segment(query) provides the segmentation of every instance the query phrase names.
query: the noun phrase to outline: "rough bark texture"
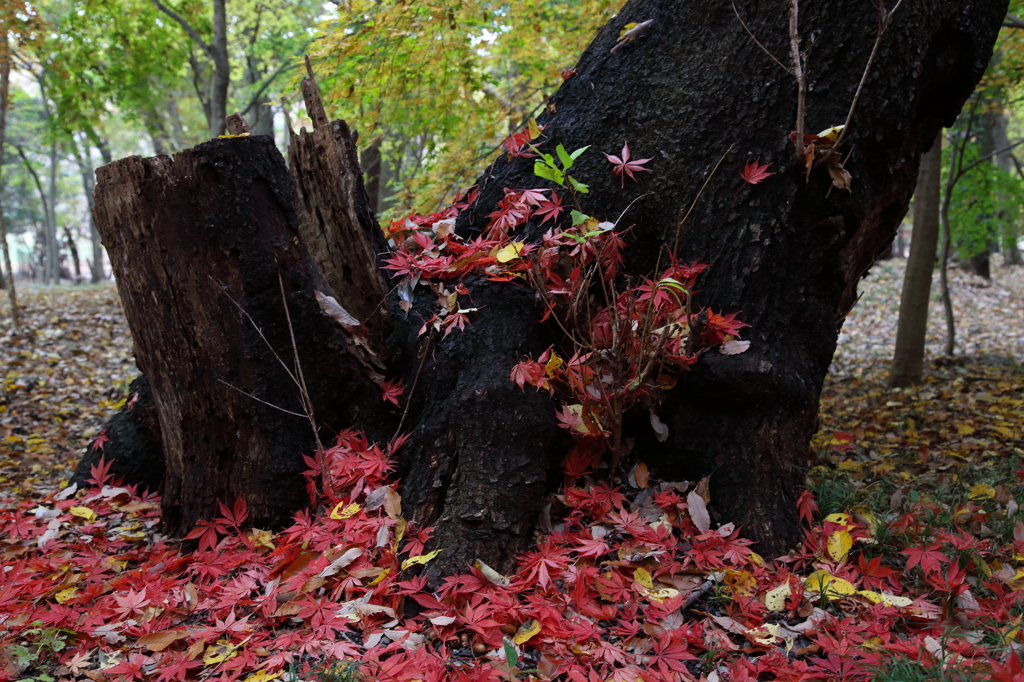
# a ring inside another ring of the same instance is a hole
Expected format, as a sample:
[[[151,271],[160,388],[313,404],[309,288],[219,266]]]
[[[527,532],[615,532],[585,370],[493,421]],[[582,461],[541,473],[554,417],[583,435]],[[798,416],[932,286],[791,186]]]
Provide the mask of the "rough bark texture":
[[[953,118],[985,68],[1006,2],[947,0],[901,6],[880,49],[851,125],[845,163],[854,180],[851,192],[835,190],[822,168],[805,179],[786,140],[796,117],[796,84],[747,35],[728,4],[712,0],[633,0],[597,37],[541,118],[544,151],[595,145],[573,167],[573,175],[592,186],[583,208],[600,219],[615,219],[641,194],[622,222],[632,226],[626,266],[633,274],[650,274],[663,247],[674,242],[678,215],[693,202],[716,160],[733,144],[682,230],[680,257],[713,265],[700,282],[698,302],[722,313],[741,311],[753,346],[741,356],[707,353],[671,393],[661,415],[672,432],[666,443],[657,443],[645,418],[632,423],[633,454],[671,478],[712,477],[712,507],[719,519],[738,521],[767,555],[782,552],[798,538],[795,502],[803,484],[820,391],[843,319],[856,300],[857,281],[890,244],[913,191],[920,154]],[[242,464],[271,440],[282,463],[310,444],[299,423],[211,383],[218,376],[275,401],[292,389],[263,346],[225,302],[204,274],[219,278],[283,351],[279,302],[271,285],[278,267],[289,275],[298,336],[318,350],[322,375],[340,406],[341,418],[379,439],[397,427],[395,415],[354,413],[382,403],[344,359],[337,333],[321,329],[310,297],[315,276],[297,241],[289,241],[293,223],[279,163],[264,137],[208,143],[171,160],[123,161],[101,173],[100,223],[108,226],[111,250],[143,369],[153,381],[168,462],[165,509],[176,529],[208,510],[215,494],[229,500],[234,489],[208,487],[258,468]],[[427,566],[433,580],[478,558],[504,571],[527,544],[544,494],[562,481],[559,465],[567,445],[546,395],[517,389],[508,378],[517,357],[536,355],[558,338],[549,326],[536,324],[542,312],[533,292],[514,283],[467,282],[477,312],[467,330],[442,338],[417,333],[434,309],[436,295],[422,286],[408,314],[391,301],[390,368],[405,380],[408,412],[401,430],[413,434],[398,454],[404,507],[416,522],[438,524],[432,545],[446,551]],[[806,115],[812,131],[843,122],[875,38],[876,10],[860,0],[839,0],[803,8],[800,30],[815,39],[809,74]],[[363,189],[344,175],[357,169],[348,131],[312,106],[315,128],[292,146],[300,211],[316,228],[303,236],[310,249],[337,224],[365,255],[375,251],[358,208]],[[505,188],[549,187],[532,173],[533,161],[500,159],[480,177],[481,198],[458,224],[463,235],[482,230]],[[751,1],[736,6],[760,41],[776,55],[786,55],[789,40],[785,4],[759,5]],[[634,156],[654,159],[624,190],[601,152],[617,153],[628,140]],[[776,174],[755,187],[741,187],[742,164],[760,157]],[[359,320],[379,319],[354,307],[375,304],[338,283],[333,292]],[[298,503],[301,489],[287,467],[272,491]],[[625,24],[651,20],[644,35],[612,51]],[[200,476],[196,508],[183,505],[182,478]],[[181,420],[193,400],[214,416],[192,408],[193,429],[186,435]],[[529,223],[520,236],[536,240],[548,227]],[[259,447],[236,448],[235,429],[251,438]],[[204,433],[231,443],[183,442]],[[365,286],[374,278],[353,274],[353,286]]]
[[[364,187],[353,136],[343,120],[328,122],[319,93],[312,78],[304,78],[303,87],[307,111],[314,124],[312,133],[302,129],[298,136],[293,135],[289,147],[289,166],[296,192],[296,208],[300,217],[300,231],[306,245],[342,307],[363,324],[377,353],[383,352],[383,341],[389,324],[383,309],[389,288],[377,265],[377,256],[387,249],[382,234],[373,216]]]
[[[164,478],[165,469],[158,413],[149,382],[145,376],[138,376],[129,386],[129,400],[117,413],[106,422],[102,434],[106,440],[94,439],[69,482],[84,487],[92,477],[91,469],[103,460],[110,463],[109,473],[124,484],[137,485],[140,490],[158,491]]]
[[[633,0],[600,33],[580,60],[576,74],[552,97],[546,114],[537,119],[544,127],[544,152],[562,142],[567,149],[596,145],[579,160],[572,173],[592,187],[583,207],[602,220],[615,219],[635,197],[650,192],[630,209],[624,223],[635,225],[626,257],[630,272],[651,273],[660,247],[673,244],[677,216],[693,201],[717,159],[734,143],[682,230],[680,257],[713,265],[699,283],[698,302],[722,313],[741,311],[752,346],[743,356],[706,355],[676,389],[662,415],[672,434],[663,445],[641,431],[634,452],[669,477],[711,475],[712,506],[720,518],[739,522],[768,555],[783,551],[799,537],[794,507],[810,460],[808,441],[816,427],[818,398],[842,321],[856,299],[857,282],[891,242],[913,191],[919,157],[943,124],[950,124],[986,66],[1006,3],[950,1],[901,5],[880,48],[849,129],[846,166],[854,178],[851,192],[832,189],[823,168],[812,172],[807,183],[786,140],[794,125],[797,85],[745,32],[728,3]],[[875,38],[877,13],[871,3],[841,0],[802,7],[800,31],[815,38],[810,66],[806,117],[812,132],[844,121]],[[502,157],[480,178],[481,199],[461,228],[466,234],[481,229],[504,189],[551,186],[532,174],[532,160],[509,163]],[[789,42],[785,4],[742,2],[736,8],[759,40],[775,55],[786,55]],[[651,157],[650,168],[622,190],[602,152],[617,153],[626,140],[634,157]],[[777,173],[761,184],[740,190],[743,163],[759,158]],[[624,25],[652,20],[645,35],[611,52]],[[477,324],[499,324],[494,310]],[[530,226],[525,233],[534,238],[545,228]]]
[[[361,421],[374,437],[388,428],[388,416],[380,413],[378,388],[366,378],[368,371],[349,351],[348,337],[338,325],[320,311],[313,290],[330,291],[300,241],[287,170],[271,139],[264,137],[214,140],[171,157],[127,158],[98,170],[95,219],[109,254],[135,344],[137,365],[151,382],[158,411],[166,469],[163,491],[163,522],[168,533],[181,534],[216,512],[218,501],[232,502],[239,494],[247,500],[253,524],[263,527],[283,525],[294,511],[309,504],[301,477],[302,454],[314,455],[314,436],[306,418],[283,413],[242,393],[301,414],[299,391],[275,356],[275,352],[293,368],[291,343],[278,280],[282,275],[306,383],[325,435]]]
[[[932,277],[935,265],[939,231],[939,214],[941,187],[941,157],[942,135],[940,131],[930,151],[922,156],[914,200],[914,218],[912,238],[902,289],[895,349],[889,377],[889,386],[904,387],[921,382]]]

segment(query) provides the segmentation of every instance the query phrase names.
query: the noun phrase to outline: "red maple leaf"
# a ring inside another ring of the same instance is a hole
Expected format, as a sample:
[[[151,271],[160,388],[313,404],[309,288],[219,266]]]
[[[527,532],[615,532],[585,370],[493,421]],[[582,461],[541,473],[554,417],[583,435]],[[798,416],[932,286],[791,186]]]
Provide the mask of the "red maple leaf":
[[[111,439],[107,435],[105,429],[100,432],[99,436],[95,439],[92,445],[93,448],[98,450],[103,451],[105,447],[105,444]]]
[[[382,386],[383,391],[382,398],[384,401],[393,403],[396,406],[400,406],[397,398],[404,393],[405,388],[402,384],[401,380],[396,379],[392,381],[385,381]]]
[[[635,180],[634,172],[649,171],[650,169],[643,167],[643,164],[651,160],[650,158],[640,159],[631,159],[628,146],[628,142],[624,142],[621,154],[621,158],[613,155],[604,154],[610,163],[614,165],[613,172],[620,177],[622,182],[623,188],[626,175]]]
[[[759,165],[759,157],[753,162],[746,163],[740,177],[748,184],[757,184],[761,182],[769,176],[775,174],[766,170],[770,167],[770,164]]]
[[[919,565],[926,575],[941,572],[941,564],[951,561],[949,557],[938,550],[939,544],[933,544],[925,548],[913,547],[902,550],[901,554],[905,554],[908,558],[906,564],[905,571],[908,571],[916,565]]]
[[[565,207],[562,203],[560,195],[554,193],[551,199],[540,203],[534,212],[534,216],[542,216],[541,225],[550,220],[556,220]]]

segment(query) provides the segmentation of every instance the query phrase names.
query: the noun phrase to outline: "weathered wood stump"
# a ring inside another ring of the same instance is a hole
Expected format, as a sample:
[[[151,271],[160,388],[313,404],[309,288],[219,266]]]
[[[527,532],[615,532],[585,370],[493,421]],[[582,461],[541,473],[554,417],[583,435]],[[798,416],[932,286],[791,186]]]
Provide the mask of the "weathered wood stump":
[[[361,420],[369,431],[387,432],[389,414],[368,415],[380,402],[370,371],[352,354],[349,334],[319,309],[314,290],[331,293],[299,236],[288,171],[270,137],[213,140],[172,157],[126,158],[98,170],[95,220],[109,254],[133,338],[138,366],[151,382],[159,419],[166,469],[163,491],[163,522],[167,532],[180,535],[217,511],[217,502],[246,498],[254,525],[280,527],[310,502],[300,472],[305,468],[301,456],[314,454],[315,438],[292,375],[297,376],[290,331],[298,341],[298,359],[325,441],[335,431]],[[291,331],[282,296],[282,283],[290,313]]]

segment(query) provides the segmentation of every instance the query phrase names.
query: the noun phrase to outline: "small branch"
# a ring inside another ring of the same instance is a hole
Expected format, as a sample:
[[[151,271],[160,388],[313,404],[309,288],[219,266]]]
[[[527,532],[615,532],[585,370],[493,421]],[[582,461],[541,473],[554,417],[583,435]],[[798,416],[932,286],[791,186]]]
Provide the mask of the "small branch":
[[[328,487],[327,488],[333,496],[334,488],[330,472],[326,467],[326,462],[322,461],[324,449],[320,440],[316,423],[313,405],[304,378],[299,357],[298,350],[282,277],[279,270],[278,275],[280,289],[293,351],[296,372],[298,376],[298,385],[305,405],[305,409],[312,428],[317,448],[317,455],[321,465],[322,474]]]
[[[423,348],[423,356],[418,367],[408,394],[406,398],[406,403],[398,426],[390,441],[391,444],[395,443],[401,431],[410,408],[413,396],[417,387],[422,370],[430,353],[430,347],[433,340],[433,335],[432,330],[427,330],[428,337]]]
[[[740,16],[736,7],[735,3],[732,3],[732,7],[736,16],[740,23],[757,46],[761,48],[771,59],[792,76],[796,75],[793,70],[786,66],[777,58],[759,41]]]
[[[706,179],[690,206],[685,215],[677,221],[677,226],[672,254],[674,262],[677,257],[679,242],[682,227],[688,219],[701,195],[725,158],[733,149],[736,143],[733,143],[720,158]]]
[[[218,378],[217,381],[222,384],[254,400],[284,413],[306,419],[307,415],[305,414],[294,412],[268,402],[261,399],[233,385]]]
[[[1008,13],[1006,16],[1002,25],[1004,27],[1018,29],[1024,29],[1024,21],[1012,14]]]
[[[860,96],[869,74],[884,34],[894,14],[903,0],[898,0],[896,4],[891,11],[886,12],[884,0],[879,0],[879,23],[875,42],[870,53],[846,118],[843,128],[827,156],[835,150],[843,140],[847,133],[852,117]]]
[[[158,0],[153,0],[156,7],[163,12],[176,21],[197,44],[209,55],[211,59],[217,60],[218,56],[212,46],[201,38],[197,31],[188,23],[186,19],[176,12],[163,4]]]
[[[804,155],[804,123],[807,80],[802,56],[800,50],[800,38],[798,28],[798,0],[790,0],[789,9],[789,23],[791,58],[793,63],[792,73],[797,80],[798,90],[797,113],[795,135],[795,147],[796,151],[795,158],[798,164],[803,163]]]
[[[277,77],[286,71],[297,66],[294,62],[290,62],[286,61],[273,73],[268,77],[252,97],[246,107],[240,113],[244,115],[257,105],[261,96]]]

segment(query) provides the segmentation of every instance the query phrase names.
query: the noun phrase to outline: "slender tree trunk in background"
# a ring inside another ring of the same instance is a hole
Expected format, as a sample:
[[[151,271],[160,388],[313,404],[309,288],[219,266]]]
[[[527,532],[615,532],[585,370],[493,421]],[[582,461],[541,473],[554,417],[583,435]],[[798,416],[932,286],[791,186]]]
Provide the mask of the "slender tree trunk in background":
[[[153,0],[156,7],[176,21],[196,44],[204,51],[214,64],[214,75],[208,104],[207,115],[210,137],[215,138],[224,133],[231,68],[227,40],[226,0],[213,0],[213,38],[211,43],[206,42],[184,17],[157,0]],[[194,71],[199,67],[194,64]]]
[[[901,296],[896,344],[889,376],[889,385],[895,387],[909,386],[921,382],[932,277],[935,266],[939,229],[939,212],[941,195],[942,135],[940,131],[931,150],[922,155],[916,190],[914,196],[914,217],[912,237]]]
[[[991,279],[990,243],[994,233],[998,231],[999,215],[984,215],[983,220],[983,227],[987,230],[984,249],[966,258],[961,258],[961,267],[965,270],[986,280]],[[980,142],[979,157],[986,157],[991,155],[1000,147],[996,146],[994,137],[999,113],[996,109],[1000,106],[998,102],[989,101],[985,103],[986,110],[980,114]],[[990,195],[994,190],[986,183],[983,187],[985,193]],[[996,163],[994,159],[984,163]],[[989,195],[983,199],[992,199]]]
[[[94,173],[92,165],[92,151],[90,145],[84,144],[84,158],[75,156],[78,163],[83,186],[83,190],[87,199],[88,211],[88,221],[92,255],[90,277],[91,284],[95,284],[105,279],[103,263],[103,251],[99,234],[96,228],[93,214],[94,202]]]
[[[77,285],[81,280],[81,268],[79,256],[76,243],[69,227],[65,225],[63,229],[65,243],[70,254],[74,271],[74,280]]]
[[[955,320],[948,278],[948,269],[952,246],[951,228],[949,218],[949,209],[951,200],[952,190],[958,178],[958,169],[962,165],[961,152],[964,141],[958,145],[953,137],[954,142],[950,154],[950,163],[940,211],[940,216],[942,231],[942,242],[939,269],[942,301],[946,326],[946,338],[944,346],[944,354],[948,357],[952,357],[955,347]]]
[[[700,304],[722,314],[740,312],[751,347],[740,356],[706,352],[663,403],[661,417],[671,430],[666,442],[658,442],[645,415],[626,424],[635,453],[670,481],[710,476],[714,518],[738,522],[766,556],[782,554],[801,537],[795,506],[813,456],[808,443],[817,426],[818,400],[842,321],[856,300],[858,280],[890,245],[914,189],[920,154],[955,116],[984,71],[1007,4],[946,0],[901,5],[881,46],[849,129],[851,190],[835,190],[825,169],[797,166],[788,139],[795,117],[796,83],[765,55],[737,21],[731,5],[713,0],[631,0],[595,39],[540,118],[543,152],[594,145],[573,167],[573,175],[591,186],[581,207],[601,220],[616,220],[630,204],[626,272],[649,275],[676,239],[678,217],[708,183],[680,235],[680,259],[711,264],[698,283]],[[263,137],[208,142],[171,160],[123,160],[98,174],[97,221],[110,248],[142,368],[152,381],[168,460],[168,486],[175,490],[164,516],[178,533],[232,492],[204,485],[202,499],[178,489],[194,472],[222,482],[232,470],[244,476],[248,449],[226,441],[231,433],[269,430],[262,417],[284,419],[258,403],[254,412],[227,413],[217,405],[228,394],[206,377],[229,376],[250,393],[279,399],[288,389],[287,377],[250,378],[275,367],[273,359],[251,360],[260,348],[237,315],[207,309],[219,291],[207,282],[218,279],[253,315],[277,348],[287,348],[285,325],[268,311],[278,303],[264,273],[308,271],[286,199],[284,169]],[[532,540],[536,514],[565,479],[559,465],[569,446],[547,394],[519,390],[508,376],[517,359],[569,344],[555,327],[537,323],[544,312],[533,291],[518,284],[471,278],[465,282],[477,310],[466,329],[443,338],[418,333],[435,308],[437,293],[419,286],[411,312],[390,298],[389,376],[404,380],[407,442],[396,454],[404,509],[411,521],[437,527],[429,547],[445,549],[425,570],[432,581],[477,559],[504,570]],[[844,122],[876,37],[877,9],[861,0],[836,0],[804,9],[800,28],[816,38],[806,98],[809,121]],[[341,410],[334,427],[349,425],[369,431],[370,438],[390,438],[400,415],[381,411],[381,396],[366,381],[376,370],[352,368],[343,343],[332,348],[313,339],[315,330],[296,330],[300,347],[317,349],[309,362],[323,373],[340,366],[357,375],[332,380],[318,399],[317,414]],[[478,179],[479,199],[459,217],[461,235],[479,235],[507,189],[553,188],[533,173],[533,159],[499,160]],[[790,37],[785,12],[747,0],[736,7],[767,50],[786,55]],[[625,188],[602,153],[618,153],[627,140],[634,157],[653,159]],[[313,327],[322,316],[310,304],[313,275],[296,275],[289,300],[308,304],[291,319]],[[259,496],[283,490],[293,478],[246,489],[272,519],[287,518]],[[742,186],[743,164],[758,158],[776,174],[756,186]],[[220,367],[194,367],[187,345],[218,344],[200,357],[227,358]],[[284,434],[273,437],[283,462],[310,444],[299,434],[287,449]],[[647,33],[614,49],[625,24],[649,21]],[[550,226],[533,221],[515,233],[516,240],[539,241]],[[185,430],[178,405],[194,402],[212,413],[197,412]],[[707,173],[732,144],[716,175]],[[152,310],[154,296],[167,311]]]
[[[61,252],[56,220],[57,177],[58,155],[58,147],[56,141],[51,143],[48,157],[49,163],[49,174],[47,190],[49,208],[46,227],[47,231],[47,268],[49,281],[54,285],[60,285],[60,256]]]
[[[7,32],[3,32],[0,38],[0,173],[2,173],[4,152],[6,137],[6,117],[9,101],[9,80],[11,64]],[[2,203],[0,203],[0,244],[3,250],[4,266],[8,276],[6,286],[10,307],[10,311],[13,327],[17,330],[20,326],[20,313],[17,301],[16,287],[4,220]],[[0,187],[2,187],[2,176],[0,176]]]
[[[1003,266],[1023,264],[1017,242],[1020,231],[1020,221],[1024,218],[1019,211],[1010,211],[1005,215],[1001,215],[999,232],[998,236]],[[995,149],[1006,150],[996,155],[995,160],[996,165],[1007,174],[1014,174],[1016,170],[1012,150],[1007,149],[1011,145],[1008,133],[1008,119],[1004,111],[999,111],[993,133]]]

